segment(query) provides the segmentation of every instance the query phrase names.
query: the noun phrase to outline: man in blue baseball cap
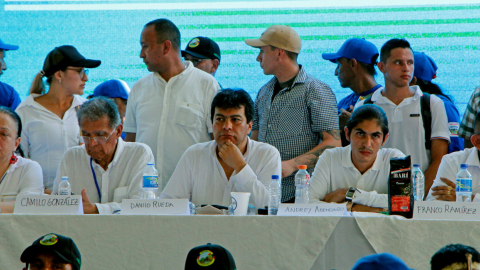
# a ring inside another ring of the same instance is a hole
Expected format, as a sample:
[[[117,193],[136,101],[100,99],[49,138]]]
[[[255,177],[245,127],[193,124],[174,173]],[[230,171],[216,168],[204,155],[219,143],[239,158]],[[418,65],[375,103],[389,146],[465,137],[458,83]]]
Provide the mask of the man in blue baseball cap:
[[[13,87],[5,83],[0,82],[0,105],[3,106],[9,107],[14,110],[16,109],[21,102],[19,95]],[[0,77],[7,68],[5,60],[5,52],[9,50],[16,50],[20,47],[16,45],[5,44],[0,38]]]
[[[111,79],[113,80],[108,80],[98,85],[94,90],[93,94],[87,97],[89,99],[95,97],[101,96],[106,97],[112,99],[115,103],[117,107],[118,111],[120,115],[121,122],[123,125],[125,118],[127,103],[130,91],[129,87],[125,81],[116,79]],[[125,139],[126,135],[125,133],[122,133],[122,139]]]
[[[339,81],[342,88],[349,88],[354,92],[341,100],[337,105],[339,116],[340,129],[342,132],[342,145],[345,146],[350,143],[346,140],[343,131],[346,124],[350,118],[351,114],[356,103],[360,100],[366,99],[382,86],[376,82],[374,77],[376,74],[375,66],[379,54],[378,50],[374,44],[363,39],[357,38],[353,38],[346,40],[337,53],[323,53],[322,58],[337,64],[335,71],[335,75]]]
[[[358,260],[357,263],[353,266],[352,270],[409,270],[408,266],[399,258],[392,254],[386,253],[382,253],[376,254],[366,256]]]

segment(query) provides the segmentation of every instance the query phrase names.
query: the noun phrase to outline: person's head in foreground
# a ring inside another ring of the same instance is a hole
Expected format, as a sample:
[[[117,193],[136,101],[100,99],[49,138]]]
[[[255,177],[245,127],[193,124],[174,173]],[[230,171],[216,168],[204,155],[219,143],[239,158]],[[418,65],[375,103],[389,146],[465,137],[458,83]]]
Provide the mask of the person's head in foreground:
[[[235,262],[230,252],[222,246],[209,243],[207,245],[197,246],[190,250],[187,256],[185,266],[185,270],[195,270],[199,269],[212,270],[235,270],[236,268]]]
[[[219,67],[221,56],[219,47],[217,43],[211,39],[207,37],[198,36],[189,41],[185,49],[181,53],[185,60],[191,61],[195,67],[209,73],[214,76],[216,71]]]
[[[386,253],[379,254],[375,254],[366,256],[358,260],[354,266],[353,266],[352,270],[409,270],[406,264],[399,258],[392,254]]]
[[[53,233],[49,233],[34,241],[31,246],[27,247],[23,252],[21,256],[21,262],[26,263],[24,270],[28,269],[33,270],[44,270],[48,269],[63,270],[79,270],[81,267],[81,255],[75,243],[71,238]]]
[[[380,148],[385,142],[389,135],[387,116],[381,107],[371,104],[366,104],[356,109],[352,114],[345,128],[346,139],[350,141],[352,154],[352,162],[360,172],[368,170],[374,163]]]
[[[413,52],[408,41],[404,39],[391,39],[382,46],[380,53],[380,61],[377,65],[379,69],[384,75],[386,87],[392,86],[398,88],[408,87],[413,77],[414,67],[414,59]]]
[[[108,165],[113,158],[117,144],[118,138],[122,135],[123,126],[121,123],[117,107],[113,101],[104,97],[96,97],[85,102],[80,108],[77,113],[78,121],[87,153],[90,156],[100,165]]]
[[[120,116],[122,124],[124,123],[125,117],[128,98],[130,91],[129,87],[125,81],[116,79],[111,79],[113,80],[108,80],[98,85],[94,90],[93,94],[88,97],[90,98],[97,97],[101,96],[110,98],[114,101],[117,106]]]
[[[431,270],[480,270],[480,254],[475,248],[468,246],[460,244],[449,244],[438,251],[432,256],[431,261]]]
[[[213,126],[213,132],[214,138],[219,148],[230,143],[236,145],[242,152],[246,149],[248,135],[252,129],[254,109],[254,104],[249,94],[244,89],[223,89],[215,96],[212,102],[211,111]]]

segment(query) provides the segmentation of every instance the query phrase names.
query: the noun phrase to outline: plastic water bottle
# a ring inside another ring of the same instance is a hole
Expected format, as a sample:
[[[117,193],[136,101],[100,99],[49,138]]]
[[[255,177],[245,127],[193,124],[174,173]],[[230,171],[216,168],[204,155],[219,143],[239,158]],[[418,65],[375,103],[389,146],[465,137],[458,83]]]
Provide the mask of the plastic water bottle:
[[[425,195],[424,186],[425,186],[424,179],[424,175],[422,171],[421,172],[420,164],[413,164],[412,179],[412,184],[414,188],[414,200],[417,201],[423,201],[424,195]]]
[[[59,184],[58,191],[58,195],[71,195],[71,185],[68,180],[70,179],[66,176],[63,176],[62,179],[61,183]]]
[[[461,164],[460,169],[456,176],[456,201],[459,202],[471,202],[472,192],[472,176],[468,171],[468,165],[466,164]]]
[[[269,193],[268,211],[268,215],[277,215],[279,204],[280,206],[281,194],[281,186],[279,180],[279,175],[272,175],[272,180],[269,186],[269,190],[270,194]]]
[[[298,166],[299,170],[295,176],[295,181],[296,191],[295,200],[295,204],[308,204],[309,202],[309,184],[310,176],[306,170],[308,166],[304,165],[300,165]]]
[[[153,163],[148,163],[146,168],[144,169],[143,174],[143,198],[146,199],[155,199],[157,198],[158,186],[158,172],[155,168]]]

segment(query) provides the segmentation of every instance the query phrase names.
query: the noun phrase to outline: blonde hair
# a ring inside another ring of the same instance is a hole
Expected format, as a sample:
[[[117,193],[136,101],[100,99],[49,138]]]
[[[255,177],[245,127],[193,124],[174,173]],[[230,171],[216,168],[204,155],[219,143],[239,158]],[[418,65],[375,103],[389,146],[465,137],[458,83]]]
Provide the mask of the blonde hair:
[[[36,75],[34,78],[29,91],[29,95],[32,94],[38,94],[42,95],[45,94],[46,90],[45,88],[45,84],[43,81],[43,71],[42,71],[37,74]]]

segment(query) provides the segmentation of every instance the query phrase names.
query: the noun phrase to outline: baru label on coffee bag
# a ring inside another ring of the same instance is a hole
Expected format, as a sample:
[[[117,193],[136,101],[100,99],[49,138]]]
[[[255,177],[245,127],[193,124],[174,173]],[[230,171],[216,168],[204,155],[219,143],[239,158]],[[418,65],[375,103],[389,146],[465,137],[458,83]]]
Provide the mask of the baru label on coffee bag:
[[[413,204],[414,200],[413,195],[413,188],[411,184],[411,156],[400,158],[391,158],[390,163],[390,173],[388,187],[388,197],[389,215],[399,215],[403,216],[407,218],[411,218],[413,214]]]

